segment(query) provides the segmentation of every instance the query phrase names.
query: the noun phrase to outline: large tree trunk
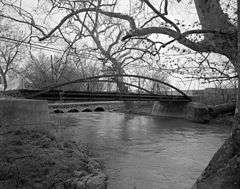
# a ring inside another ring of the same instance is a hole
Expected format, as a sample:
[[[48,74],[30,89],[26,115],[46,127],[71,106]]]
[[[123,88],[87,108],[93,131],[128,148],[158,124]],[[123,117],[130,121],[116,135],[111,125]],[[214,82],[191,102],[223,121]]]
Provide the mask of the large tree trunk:
[[[235,69],[238,75],[238,85],[237,96],[235,117],[236,119],[236,127],[239,127],[240,123],[240,1],[238,0],[237,5],[238,3],[238,22],[237,31],[238,29],[237,36],[237,50],[236,57],[234,61],[235,63],[234,62]]]
[[[115,77],[114,79],[117,84],[118,89],[120,93],[126,93],[128,92],[128,88],[125,84],[123,78],[124,77],[119,76],[121,77]],[[124,71],[120,64],[116,62],[114,66],[114,68],[116,72],[117,76],[118,75],[124,74]],[[124,101],[124,105],[126,110],[129,111],[131,111],[133,107],[134,103],[130,101]]]
[[[2,80],[4,89],[3,87],[3,91],[6,91],[7,87],[7,80],[6,75],[2,68],[0,66],[0,73]]]
[[[235,122],[233,127],[231,136],[229,137],[217,152],[216,152],[206,168],[196,182],[192,188],[193,189],[240,189],[240,11],[240,1],[238,1],[238,35],[237,33],[238,38],[237,51],[233,52],[233,56],[235,54],[235,58],[234,56],[229,57],[233,64],[238,75],[238,83],[237,98],[235,114]],[[215,2],[219,4],[219,0],[206,0],[207,4],[211,4],[211,2]],[[204,21],[208,24],[209,20],[214,20],[215,19],[210,17]],[[202,0],[195,0],[195,2],[199,2]],[[199,13],[200,20],[203,19]],[[220,16],[217,12],[215,16]],[[208,27],[206,24],[204,27]]]
[[[229,22],[229,19],[227,15],[223,13],[223,11],[220,5],[220,1],[218,0],[194,0],[199,19],[203,30],[211,30],[225,32],[233,32],[235,31],[235,27]]]
[[[209,30],[214,32],[206,33],[204,35],[204,39],[202,43],[212,46],[214,50],[212,51],[226,56],[230,59],[234,59],[236,58],[237,40],[236,41],[237,35],[237,29],[229,20],[228,15],[224,13],[220,5],[220,0],[194,0],[198,16],[203,30]],[[225,33],[224,35],[220,33]]]
[[[128,91],[128,87],[124,84],[123,77],[119,76],[121,77],[115,77],[114,79],[117,84],[118,89],[120,93],[127,93]],[[115,72],[117,75],[121,75],[124,74],[124,71],[119,62],[115,61],[117,62],[114,62],[113,69],[114,67]]]
[[[127,93],[128,91],[128,86],[127,88],[123,81],[123,78],[121,77],[117,77],[115,80],[117,84],[118,90],[119,88],[120,93]]]
[[[7,87],[7,82],[6,75],[3,75],[2,77],[3,79],[4,91],[6,91]]]
[[[236,108],[235,122],[233,127],[231,136],[227,139],[217,152],[216,152],[211,160],[208,165],[197,180],[192,188],[193,189],[240,189],[240,126],[239,128],[240,118],[239,114],[240,106],[240,87],[238,87],[238,94]],[[240,83],[240,78],[239,81]]]

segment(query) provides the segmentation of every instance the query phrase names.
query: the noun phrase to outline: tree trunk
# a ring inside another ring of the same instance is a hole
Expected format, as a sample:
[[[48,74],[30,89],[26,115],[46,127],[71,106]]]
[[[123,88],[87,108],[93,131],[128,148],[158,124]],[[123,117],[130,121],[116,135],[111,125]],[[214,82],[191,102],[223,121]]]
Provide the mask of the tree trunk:
[[[6,75],[2,75],[4,87],[4,93],[6,91],[7,87],[7,82]]]
[[[7,81],[6,74],[3,70],[1,66],[0,68],[0,74],[2,78],[4,89],[3,87],[3,91],[6,91],[7,87]]]
[[[238,82],[237,97],[235,113],[235,120],[231,135],[214,155],[208,165],[197,180],[192,188],[193,189],[209,189],[207,188],[216,189],[240,189],[240,1],[238,1],[238,32],[237,37],[238,35],[237,46],[237,52],[232,52],[236,54],[231,60],[233,64],[238,75]],[[200,1],[204,4],[204,2],[208,2],[205,4],[210,4],[214,2],[219,4],[219,0],[211,0],[213,1],[207,0],[206,1],[198,0],[194,0],[200,4]],[[210,22],[205,17],[206,23]],[[223,23],[225,22],[223,17],[218,17],[223,19]],[[201,17],[200,13],[198,17]],[[209,18],[210,20],[215,18]],[[200,18],[200,20],[204,18]]]
[[[121,93],[126,93],[128,92],[128,88],[126,86],[123,81],[123,77],[119,76],[121,77],[115,77],[114,79],[117,84],[117,86],[118,88]],[[119,62],[115,62],[113,67],[117,75],[119,75],[124,74],[124,70],[122,68]]]
[[[117,77],[116,79],[118,90],[119,88],[120,93],[127,93],[128,92],[128,88],[126,86],[123,82],[123,78],[121,77]]]
[[[237,10],[238,18],[238,23],[237,30],[238,28],[237,38],[238,36],[237,45],[237,50],[235,62],[235,69],[238,75],[238,83],[237,96],[235,116],[236,121],[235,126],[235,127],[239,127],[240,123],[240,1],[238,0],[238,12]]]
[[[128,92],[128,88],[123,81],[123,77],[119,76],[121,77],[115,77],[114,79],[117,84],[117,86],[119,90],[120,93],[126,93]],[[118,75],[124,74],[124,71],[120,64],[116,62],[114,66],[114,68],[116,72],[117,76]],[[133,107],[134,103],[130,101],[124,101],[124,105],[126,110],[129,111],[131,111]]]
[[[227,32],[231,31],[233,32],[235,31],[235,27],[229,22],[229,19],[227,15],[225,14],[224,13],[220,5],[220,1],[218,0],[194,0],[196,8],[201,25],[203,30],[212,30],[216,31]]]
[[[240,189],[240,130],[239,123],[240,97],[240,87],[238,87],[238,95],[236,104],[235,121],[232,131],[231,135],[214,155],[210,161],[208,165],[204,170],[191,189]]]
[[[240,84],[240,79],[238,76],[238,81],[237,96],[236,104],[235,115],[235,121],[236,119],[235,127],[239,125],[240,123],[240,86],[239,88]]]
[[[212,46],[214,50],[212,51],[226,56],[230,59],[236,59],[237,39],[236,41],[237,35],[237,30],[236,26],[231,23],[230,22],[227,14],[224,13],[222,9],[220,4],[220,0],[194,0],[198,16],[203,30],[209,30],[214,32],[210,33],[212,32],[206,33],[204,35],[204,39],[201,43]],[[225,33],[224,35],[219,33]]]

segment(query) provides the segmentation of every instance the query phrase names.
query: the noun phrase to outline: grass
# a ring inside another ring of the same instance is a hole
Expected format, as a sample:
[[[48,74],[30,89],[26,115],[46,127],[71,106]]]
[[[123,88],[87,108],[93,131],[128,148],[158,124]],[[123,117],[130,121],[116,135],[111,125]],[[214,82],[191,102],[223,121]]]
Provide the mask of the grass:
[[[92,174],[96,174],[96,170],[101,170],[100,164],[95,163],[93,167],[92,164],[85,147],[72,141],[60,141],[58,140],[44,128],[38,128],[32,129],[25,127],[1,127],[0,140],[0,188],[9,189],[13,189],[17,188],[22,189],[56,189],[64,186],[65,182],[74,177],[76,171],[83,173],[82,176]]]

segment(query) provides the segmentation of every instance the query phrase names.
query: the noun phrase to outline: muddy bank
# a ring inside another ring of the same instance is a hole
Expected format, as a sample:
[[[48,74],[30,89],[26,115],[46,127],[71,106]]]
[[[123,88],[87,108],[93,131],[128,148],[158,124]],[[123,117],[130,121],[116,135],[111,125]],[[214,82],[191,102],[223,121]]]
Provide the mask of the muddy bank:
[[[86,147],[73,141],[60,141],[53,135],[49,133],[46,129],[38,128],[32,129],[24,127],[3,127],[2,125],[0,136],[0,188],[9,189],[13,189],[17,188],[22,189],[96,189],[105,189],[106,185],[107,177],[102,171],[103,168],[100,163],[91,157]]]

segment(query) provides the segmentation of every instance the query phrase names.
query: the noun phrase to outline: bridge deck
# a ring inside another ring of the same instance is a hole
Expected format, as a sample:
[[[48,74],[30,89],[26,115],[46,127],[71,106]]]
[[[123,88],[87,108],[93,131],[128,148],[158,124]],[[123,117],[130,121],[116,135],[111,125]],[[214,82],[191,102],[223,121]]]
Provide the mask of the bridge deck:
[[[7,91],[5,94],[7,95],[32,99],[38,99],[52,101],[65,101],[69,102],[84,101],[186,101],[186,102],[191,100],[183,96],[179,95],[165,95],[151,94],[140,93],[138,94],[134,93],[130,93],[108,92],[92,92],[70,91],[61,91],[57,90],[49,91],[45,93],[41,93],[41,91],[39,90],[30,90],[22,89],[24,90],[19,90]]]

